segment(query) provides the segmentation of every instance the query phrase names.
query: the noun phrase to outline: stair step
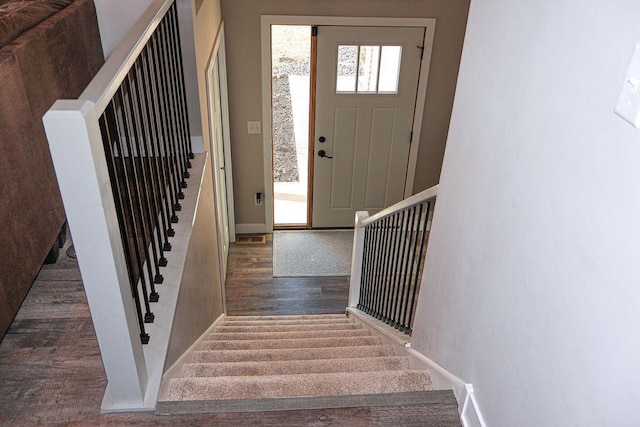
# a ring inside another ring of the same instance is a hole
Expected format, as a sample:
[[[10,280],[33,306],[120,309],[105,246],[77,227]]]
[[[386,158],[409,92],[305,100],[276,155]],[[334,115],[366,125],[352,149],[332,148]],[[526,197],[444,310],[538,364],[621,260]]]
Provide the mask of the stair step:
[[[324,359],[352,358],[373,357],[385,357],[394,355],[392,347],[388,345],[371,346],[315,348],[290,349],[252,350],[236,350],[232,351],[224,350],[217,350],[195,351],[193,354],[193,362],[232,362],[255,361],[270,361]]]
[[[371,394],[380,393],[394,393],[427,390],[431,388],[430,380],[425,371],[406,371],[358,372],[348,372],[321,374],[305,374],[262,376],[238,376],[195,378],[176,378],[171,380],[169,388],[169,400],[212,400],[266,398],[283,398],[294,397]]]
[[[246,340],[270,340],[291,339],[314,338],[350,337],[361,336],[371,336],[370,330],[363,328],[362,329],[346,330],[340,330],[336,331],[332,330],[306,331],[282,332],[270,332],[216,333],[211,333],[206,339],[206,341],[213,341],[220,340],[225,341],[233,339]]]
[[[326,324],[324,325],[333,324],[353,324],[357,323],[353,319],[349,319],[345,317],[332,319],[291,319],[269,320],[236,320],[230,321],[225,319],[219,324],[222,326],[258,326],[281,325],[303,325]]]
[[[267,321],[276,320],[311,320],[334,319],[343,319],[348,318],[343,314],[325,314],[321,315],[286,315],[264,316],[226,316],[223,321],[252,321],[269,320]]]
[[[385,407],[383,420],[377,419],[377,425],[461,427],[456,399],[452,390],[432,390],[426,391],[395,393],[337,396],[302,397],[296,398],[244,399],[175,401],[157,401],[156,414],[162,415],[183,414],[236,413],[254,412],[255,416],[251,418],[255,423],[249,423],[243,418],[237,425],[257,424],[264,425],[320,425],[309,411],[330,408],[378,408]],[[356,411],[350,419],[338,418],[337,424],[335,416],[330,417],[331,425],[355,425],[372,424],[363,420]],[[270,411],[288,411],[290,423],[285,422],[282,415]],[[295,411],[307,411],[303,416]]]
[[[199,350],[240,350],[263,349],[284,349],[305,348],[338,347],[358,346],[381,345],[380,337],[368,336],[363,337],[334,337],[330,339],[324,338],[286,339],[276,340],[239,340],[217,341],[205,341],[200,345]]]
[[[355,323],[350,323],[346,324],[322,324],[300,325],[285,325],[251,326],[230,326],[222,325],[217,327],[212,331],[215,333],[250,332],[282,332],[305,331],[328,330],[348,330],[361,329],[362,325]]]
[[[356,358],[346,359],[299,360],[289,361],[249,362],[214,363],[190,363],[183,366],[182,377],[244,376],[322,373],[405,370],[409,369],[408,357],[393,356],[389,357]]]

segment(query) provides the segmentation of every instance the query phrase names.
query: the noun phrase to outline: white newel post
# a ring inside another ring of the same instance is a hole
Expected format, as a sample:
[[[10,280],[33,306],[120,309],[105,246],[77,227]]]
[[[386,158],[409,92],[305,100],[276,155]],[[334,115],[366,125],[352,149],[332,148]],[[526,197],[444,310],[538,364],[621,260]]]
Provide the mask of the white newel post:
[[[43,119],[52,157],[76,251],[84,285],[107,377],[109,393],[113,404],[133,404],[143,402],[148,380],[142,345],[140,341],[136,313],[128,278],[122,244],[98,121],[99,117],[91,101],[57,101]]]
[[[354,235],[352,256],[350,282],[350,286],[349,307],[354,308],[359,304],[361,275],[363,258],[364,244],[364,228],[362,228],[362,222],[370,216],[367,211],[358,211],[355,215]]]

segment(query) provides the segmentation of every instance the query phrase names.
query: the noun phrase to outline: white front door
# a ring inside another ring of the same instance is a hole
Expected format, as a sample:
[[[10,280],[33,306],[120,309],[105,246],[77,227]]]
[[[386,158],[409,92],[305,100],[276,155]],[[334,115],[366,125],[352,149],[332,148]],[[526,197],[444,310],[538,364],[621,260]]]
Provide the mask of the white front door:
[[[313,209],[312,224],[314,228],[331,227],[353,227],[355,211],[366,210],[371,214],[403,199],[424,37],[425,28],[399,27],[351,27],[323,26],[318,28],[313,190]]]

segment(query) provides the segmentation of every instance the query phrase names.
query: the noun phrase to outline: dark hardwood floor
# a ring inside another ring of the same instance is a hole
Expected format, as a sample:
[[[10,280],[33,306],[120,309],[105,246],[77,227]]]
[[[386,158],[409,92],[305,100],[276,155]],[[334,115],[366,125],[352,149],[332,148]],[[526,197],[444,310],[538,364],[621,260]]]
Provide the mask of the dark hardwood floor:
[[[226,285],[227,307],[228,315],[277,315],[312,314],[333,314],[344,313],[348,304],[349,284],[349,277],[318,277],[276,278],[272,277],[272,235],[267,235],[265,244],[234,244],[230,246]]]
[[[58,264],[44,266],[0,346],[0,426],[56,425],[75,426],[107,425],[112,426],[148,426],[169,425],[220,426],[388,426],[396,425],[435,426],[460,425],[450,421],[457,418],[456,408],[448,404],[435,412],[433,407],[414,405],[403,407],[371,407],[275,412],[161,416],[150,413],[136,413],[101,415],[100,406],[106,384],[106,379],[77,264],[62,251]],[[341,313],[346,305],[346,278],[320,279],[271,279],[270,245],[262,247],[232,245],[227,288],[230,314],[288,314],[326,312]]]

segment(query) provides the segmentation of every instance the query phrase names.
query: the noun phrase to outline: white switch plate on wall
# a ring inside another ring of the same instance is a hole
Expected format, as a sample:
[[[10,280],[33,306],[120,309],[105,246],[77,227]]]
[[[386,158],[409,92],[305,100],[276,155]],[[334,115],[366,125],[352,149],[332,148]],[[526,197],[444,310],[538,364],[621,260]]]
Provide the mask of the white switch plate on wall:
[[[640,128],[640,43],[636,43],[631,60],[627,70],[626,76],[615,107],[615,112],[624,119],[637,128]]]
[[[248,134],[261,134],[261,122],[259,121],[248,121],[247,124]]]

